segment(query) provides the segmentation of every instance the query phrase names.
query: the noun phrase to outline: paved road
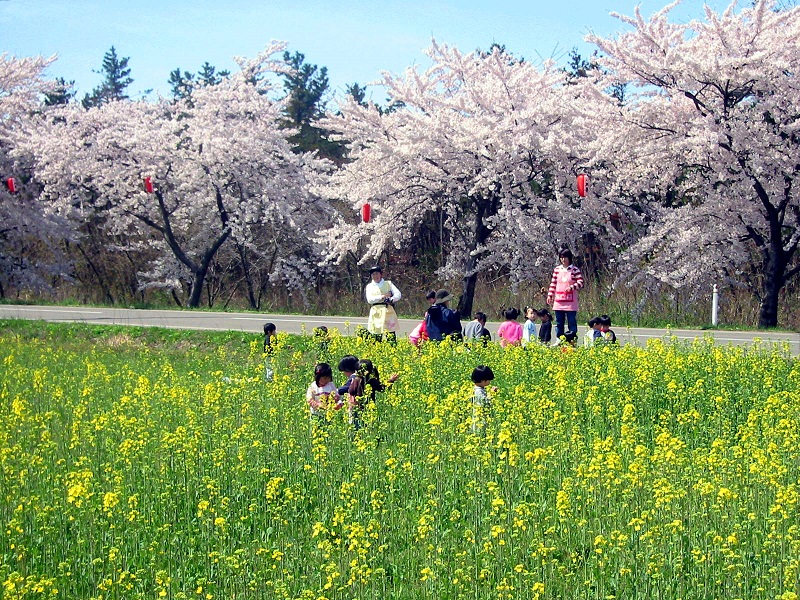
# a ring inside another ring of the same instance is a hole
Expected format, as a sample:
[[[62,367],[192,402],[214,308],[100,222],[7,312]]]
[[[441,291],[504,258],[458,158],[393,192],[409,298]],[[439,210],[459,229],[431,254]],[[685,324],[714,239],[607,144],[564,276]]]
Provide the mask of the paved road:
[[[352,334],[356,326],[366,324],[366,317],[313,316],[242,313],[226,313],[172,310],[149,310],[110,308],[0,305],[0,318],[42,320],[54,322],[79,322],[95,324],[206,330],[231,330],[261,333],[265,322],[274,322],[279,330],[291,333],[310,332],[315,327],[324,325],[331,329],[335,327],[345,334]],[[674,329],[669,332],[680,340],[690,340],[710,335],[720,344],[748,345],[759,339],[768,343],[789,343],[792,354],[800,354],[800,334],[788,332],[709,331],[685,329]],[[666,329],[629,328],[615,327],[619,343],[637,343],[642,345],[650,338],[659,338],[666,335]],[[399,334],[406,335],[420,321],[415,319],[401,319]],[[487,324],[494,337],[500,322]]]

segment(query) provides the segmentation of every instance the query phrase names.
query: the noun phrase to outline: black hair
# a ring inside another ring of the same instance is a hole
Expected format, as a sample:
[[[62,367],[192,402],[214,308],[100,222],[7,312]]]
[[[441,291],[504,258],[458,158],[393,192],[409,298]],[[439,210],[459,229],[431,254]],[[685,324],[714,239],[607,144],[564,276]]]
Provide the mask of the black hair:
[[[323,325],[324,326],[319,326],[315,328],[314,327],[313,333],[318,336],[323,336],[328,334],[328,329],[327,327]]]
[[[490,381],[494,379],[494,374],[491,368],[487,366],[483,365],[478,365],[473,371],[471,377],[472,382],[477,384],[482,381]]]
[[[612,323],[611,317],[609,315],[605,314],[598,317],[598,319],[601,325],[610,327]]]
[[[357,366],[357,372],[360,377],[364,378],[368,378],[373,377],[377,380],[379,377],[377,369],[373,364],[371,360],[367,359],[363,359],[358,361]]]
[[[322,377],[328,377],[333,378],[332,367],[327,363],[323,362],[316,365],[314,371],[314,379],[316,384],[319,385],[319,382]]]
[[[569,249],[565,248],[559,252],[559,258],[568,258],[571,265],[574,261],[574,258],[572,253]]]
[[[269,322],[263,326],[264,335],[263,346],[263,353],[270,353],[274,352],[274,348],[272,346],[273,338],[276,334],[276,324]]]
[[[435,299],[436,297],[436,291],[432,290],[428,291],[430,292],[427,292],[426,297],[427,300]]]
[[[504,315],[505,319],[510,320],[516,320],[520,314],[518,309],[511,307],[513,308],[509,308],[504,311]]]
[[[587,322],[587,326],[591,328],[600,323],[600,319],[597,317],[593,317]]]
[[[550,313],[548,309],[544,308],[543,309],[536,311],[538,316],[541,318],[546,316],[548,319],[552,319],[551,313]]]
[[[474,317],[476,320],[485,322],[487,318],[486,314],[480,311],[479,311],[475,313],[475,317]]]
[[[338,366],[338,370],[341,372],[348,372],[353,373],[357,371],[359,361],[357,357],[353,355],[346,355],[339,361]]]

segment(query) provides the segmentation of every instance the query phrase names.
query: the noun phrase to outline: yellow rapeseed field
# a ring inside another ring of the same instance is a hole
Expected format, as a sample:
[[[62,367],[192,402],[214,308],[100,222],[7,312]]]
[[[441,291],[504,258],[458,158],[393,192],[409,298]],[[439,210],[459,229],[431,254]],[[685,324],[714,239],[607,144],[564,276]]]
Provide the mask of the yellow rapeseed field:
[[[0,331],[0,598],[183,599],[402,599],[723,598],[796,600],[800,594],[800,367],[784,348],[724,348],[704,340],[686,346],[669,339],[637,346],[564,349],[428,344],[420,352],[401,340],[396,347],[335,334],[325,347],[311,336],[280,336],[276,353],[267,359],[275,375],[267,382],[261,342],[164,349],[142,342],[134,333],[73,341],[43,325],[40,337],[19,334],[9,325]],[[340,356],[351,353],[376,363],[383,379],[396,372],[400,379],[366,408],[364,429],[352,431],[345,410],[329,412],[325,423],[311,423],[305,397],[316,361],[328,360],[335,371]],[[484,430],[474,433],[471,371],[479,363],[491,366],[497,378]]]

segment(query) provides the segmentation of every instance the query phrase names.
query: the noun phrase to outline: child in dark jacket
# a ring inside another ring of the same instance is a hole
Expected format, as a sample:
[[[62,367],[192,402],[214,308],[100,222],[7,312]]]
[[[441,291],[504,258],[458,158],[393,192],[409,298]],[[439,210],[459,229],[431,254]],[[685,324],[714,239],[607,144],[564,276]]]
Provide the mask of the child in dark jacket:
[[[398,379],[398,374],[392,374],[388,379],[386,384],[382,383],[377,369],[370,360],[359,360],[355,375],[351,380],[347,391],[348,395],[348,407],[350,424],[357,430],[363,428],[362,414],[367,404],[374,401],[377,393],[387,390]]]
[[[275,324],[270,322],[265,324],[263,328],[264,335],[263,346],[263,352],[268,355],[274,354],[277,330]]]
[[[267,381],[272,381],[274,377],[274,373],[275,367],[274,362],[274,358],[277,342],[277,329],[274,323],[268,322],[263,327],[264,336],[263,345],[263,352],[265,356],[265,362],[264,379]]]
[[[349,387],[352,381],[356,376],[356,372],[358,368],[359,359],[353,355],[346,355],[338,362],[338,369],[346,378],[345,383],[336,390],[339,396],[343,397],[348,393]]]
[[[542,321],[539,327],[538,340],[543,343],[548,343],[551,341],[552,331],[552,318],[550,312],[545,308],[537,311],[538,318]]]
[[[605,314],[599,317],[603,339],[606,343],[610,343],[614,344],[618,341],[614,332],[611,328],[612,324],[611,316]]]

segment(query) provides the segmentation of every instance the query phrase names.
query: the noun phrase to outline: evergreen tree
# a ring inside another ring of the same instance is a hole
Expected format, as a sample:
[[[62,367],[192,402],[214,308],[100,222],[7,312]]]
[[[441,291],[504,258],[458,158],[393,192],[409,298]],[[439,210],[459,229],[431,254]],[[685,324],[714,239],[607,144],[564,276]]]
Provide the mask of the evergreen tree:
[[[181,72],[180,67],[171,72],[168,81],[171,87],[171,92],[174,99],[185,99],[189,97],[195,87],[200,86],[217,85],[225,78],[230,75],[230,71],[226,70],[217,71],[215,67],[206,61],[196,74],[186,71]]]
[[[484,59],[490,57],[496,52],[506,57],[511,65],[519,63],[524,63],[525,61],[524,57],[518,57],[506,48],[505,44],[501,44],[494,41],[489,47],[487,51],[485,51],[479,48],[476,51],[477,55]]]
[[[171,87],[171,92],[174,100],[183,99],[188,97],[191,93],[192,88],[194,84],[194,75],[187,71],[181,72],[181,68],[177,68],[170,73],[168,81]]]
[[[68,104],[75,96],[76,92],[74,89],[74,80],[68,82],[63,78],[56,78],[56,87],[51,91],[45,92],[45,97],[44,102],[45,106],[51,106]]]
[[[282,57],[291,69],[290,73],[284,74],[284,89],[287,95],[284,126],[297,129],[297,133],[289,137],[289,141],[294,145],[295,151],[301,153],[315,151],[322,157],[340,162],[344,154],[343,146],[327,139],[328,132],[315,125],[317,121],[325,115],[326,95],[329,90],[329,84],[326,67],[319,68],[315,65],[306,63],[304,54],[296,51],[293,55],[286,51]]]
[[[130,76],[131,70],[128,66],[129,57],[118,58],[114,45],[104,54],[102,69],[96,72],[104,76],[104,79],[99,86],[94,89],[91,94],[87,94],[82,101],[84,108],[96,107],[112,101],[125,100],[129,98],[124,90],[134,81]]]
[[[357,82],[352,84],[347,84],[345,91],[346,95],[351,96],[360,106],[365,107],[369,104],[366,101],[366,86],[360,86]]]
[[[583,58],[576,48],[572,48],[569,53],[569,60],[567,65],[564,69],[568,83],[575,83],[578,79],[588,77],[590,72],[599,68],[597,64],[597,53],[595,52],[589,60]]]
[[[216,71],[216,68],[206,61],[197,73],[197,81],[202,85],[218,85],[222,80],[230,75],[230,71],[226,70]]]
[[[578,52],[576,47],[569,52],[569,60],[567,66],[562,70],[565,72],[567,84],[575,84],[579,79],[588,77],[594,71],[600,70],[598,59],[599,55],[597,51],[594,52],[589,60],[584,59]],[[623,104],[626,98],[627,86],[625,82],[615,82],[605,91],[619,102],[619,104]]]

